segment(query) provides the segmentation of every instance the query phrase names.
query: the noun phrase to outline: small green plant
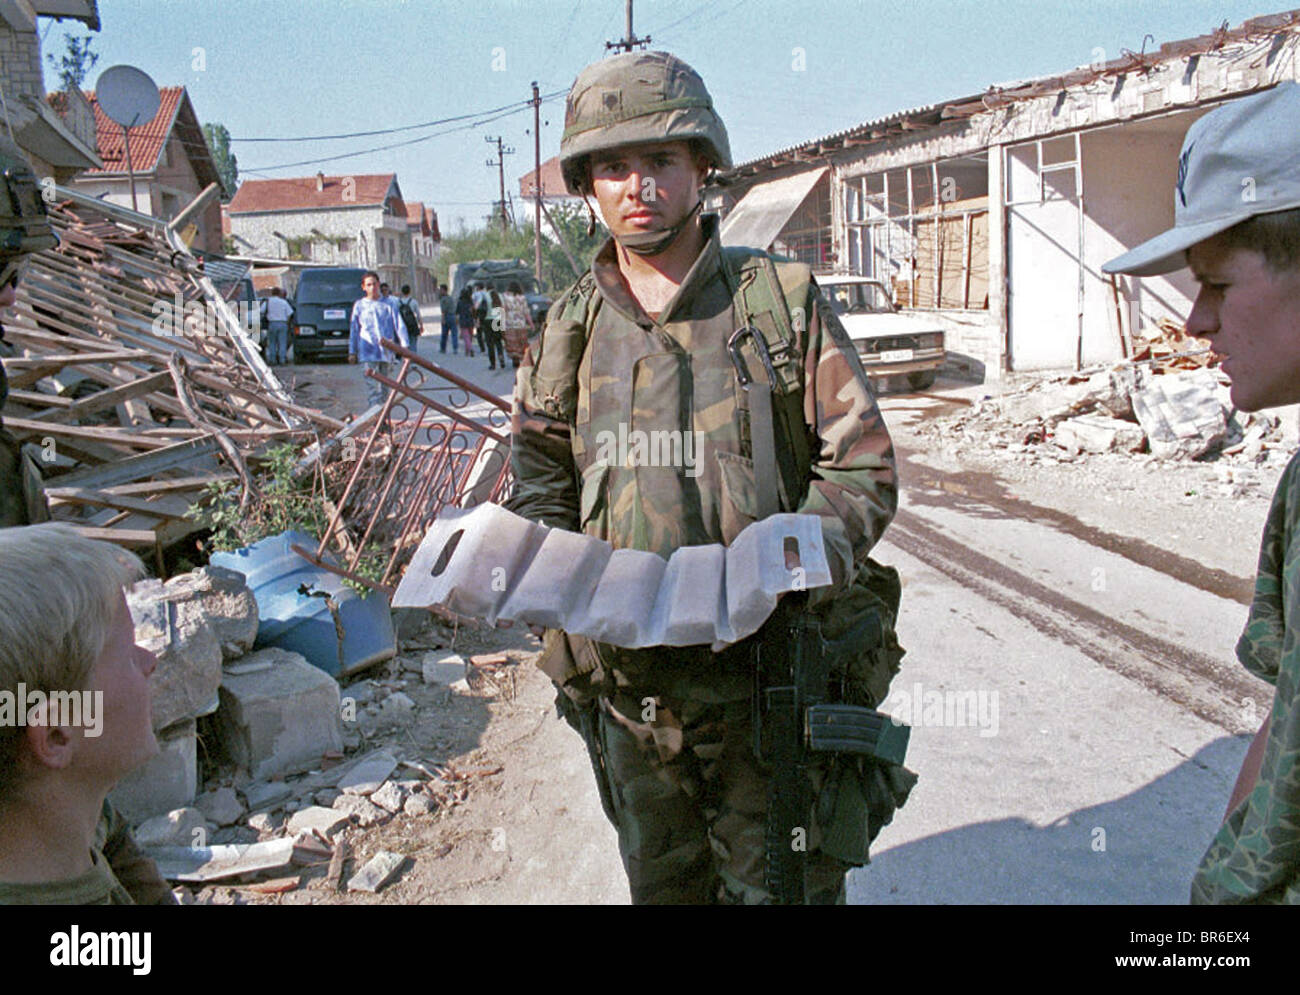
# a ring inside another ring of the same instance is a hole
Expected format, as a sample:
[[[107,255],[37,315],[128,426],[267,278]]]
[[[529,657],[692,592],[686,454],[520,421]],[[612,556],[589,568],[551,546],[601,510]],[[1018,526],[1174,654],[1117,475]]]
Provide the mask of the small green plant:
[[[315,537],[323,535],[329,523],[325,509],[323,484],[316,478],[309,484],[294,479],[294,469],[299,457],[298,448],[289,442],[267,450],[260,494],[251,498],[246,508],[240,509],[240,489],[234,481],[209,482],[202,499],[187,510],[187,517],[211,531],[210,549],[215,552],[233,551],[253,544],[262,539],[291,530],[305,532]],[[389,552],[372,541],[364,550],[353,572],[376,583],[383,576]],[[343,583],[361,595],[368,594],[371,589],[359,582],[344,578]]]

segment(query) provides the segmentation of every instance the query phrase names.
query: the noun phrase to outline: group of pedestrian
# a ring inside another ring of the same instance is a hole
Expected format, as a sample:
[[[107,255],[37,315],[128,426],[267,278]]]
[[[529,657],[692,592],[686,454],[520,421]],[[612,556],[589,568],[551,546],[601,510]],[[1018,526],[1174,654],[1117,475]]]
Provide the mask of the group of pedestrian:
[[[466,357],[474,357],[476,339],[480,352],[487,352],[489,370],[504,368],[507,354],[516,368],[520,364],[533,323],[521,285],[512,280],[503,294],[480,283],[466,285],[455,300],[448,294],[446,285],[440,285],[440,305],[442,312],[442,329],[440,352],[446,354],[449,337],[453,353],[457,354],[457,336],[463,340]]]

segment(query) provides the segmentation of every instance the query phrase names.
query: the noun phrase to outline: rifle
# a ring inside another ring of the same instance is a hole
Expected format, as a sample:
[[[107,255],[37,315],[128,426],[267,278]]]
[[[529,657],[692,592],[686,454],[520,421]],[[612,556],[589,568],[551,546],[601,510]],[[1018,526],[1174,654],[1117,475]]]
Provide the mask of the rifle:
[[[818,753],[873,757],[884,762],[903,763],[911,729],[872,708],[833,702],[830,661],[819,618],[803,610],[806,592],[784,596],[788,601],[757,648],[756,688],[753,698],[754,752],[759,760],[772,766],[765,833],[765,885],[778,904],[803,904],[807,825],[812,812],[813,796],[808,769]]]

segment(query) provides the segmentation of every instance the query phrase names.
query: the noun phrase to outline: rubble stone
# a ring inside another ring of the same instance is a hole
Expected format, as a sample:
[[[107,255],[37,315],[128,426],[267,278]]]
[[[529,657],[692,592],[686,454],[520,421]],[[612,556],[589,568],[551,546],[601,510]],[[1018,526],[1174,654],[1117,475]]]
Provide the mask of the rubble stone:
[[[241,789],[249,809],[267,809],[278,806],[292,796],[292,788],[282,781],[267,782],[259,781],[247,785]]]
[[[1073,453],[1083,452],[1098,453],[1117,451],[1132,452],[1140,451],[1145,442],[1145,434],[1140,426],[1132,422],[1097,414],[1086,414],[1062,421],[1056,427],[1053,441],[1059,446]]]
[[[388,811],[396,814],[402,811],[406,793],[394,782],[388,781],[369,796],[371,802]]]
[[[329,838],[341,826],[349,821],[349,813],[321,806],[311,806],[294,813],[287,823],[288,834],[294,836],[304,832],[310,833],[314,830]]]
[[[1223,441],[1227,433],[1226,414],[1217,396],[1218,380],[1210,371],[1202,369],[1153,377],[1149,385],[1131,395],[1135,414],[1147,435],[1152,453],[1162,459],[1193,459],[1205,454]]]
[[[282,825],[282,819],[270,812],[257,812],[247,818],[247,825],[260,834],[274,832]]]
[[[380,750],[374,752],[359,760],[353,768],[340,779],[337,786],[346,795],[369,795],[382,786],[397,765],[397,759],[389,752]]]
[[[396,877],[407,860],[403,855],[381,850],[348,881],[348,891],[377,892]]]
[[[414,716],[415,703],[411,698],[401,691],[396,691],[385,698],[380,708],[380,718],[383,722],[394,725],[403,725],[409,723]]]
[[[341,796],[342,792],[335,788],[323,788],[315,793],[313,797],[313,801],[316,805],[328,807],[332,806],[336,799]]]
[[[366,798],[356,795],[341,795],[331,807],[340,812],[354,818],[361,828],[366,828],[381,823],[389,818],[389,813],[373,804]]]
[[[222,647],[224,658],[230,660],[251,652],[260,626],[255,596],[242,572],[213,565],[209,565],[169,579],[165,585],[168,599],[176,603],[183,616],[193,615],[205,618],[213,628]]]
[[[212,791],[206,792],[196,800],[195,805],[209,820],[220,826],[232,825],[239,821],[246,811],[233,788],[222,787]]]
[[[232,760],[246,767],[257,779],[303,769],[316,763],[324,752],[342,750],[342,733],[339,713],[340,697],[337,683],[298,654],[270,646],[244,658],[241,662],[268,660],[274,665],[267,669],[224,676],[220,687],[221,703],[217,725],[224,745]]]
[[[139,846],[184,846],[205,845],[208,833],[206,817],[198,808],[184,807],[144,821],[133,832],[133,837]]]
[[[127,602],[133,619],[136,643],[157,656],[157,665],[150,679],[153,726],[156,732],[179,721],[210,713],[214,709],[221,680],[222,651],[215,629],[201,616],[188,613],[182,605],[171,600],[165,586],[158,579],[137,582],[127,593]]]
[[[465,676],[465,661],[460,654],[441,651],[432,651],[424,655],[422,662],[422,677],[425,685],[449,685],[456,680]]]
[[[162,731],[157,737],[161,752],[123,778],[109,794],[110,801],[128,822],[137,823],[154,816],[192,805],[197,791],[197,746],[196,723],[191,718]]]
[[[412,794],[404,801],[403,812],[409,816],[421,816],[433,812],[436,806],[432,799],[422,794]]]

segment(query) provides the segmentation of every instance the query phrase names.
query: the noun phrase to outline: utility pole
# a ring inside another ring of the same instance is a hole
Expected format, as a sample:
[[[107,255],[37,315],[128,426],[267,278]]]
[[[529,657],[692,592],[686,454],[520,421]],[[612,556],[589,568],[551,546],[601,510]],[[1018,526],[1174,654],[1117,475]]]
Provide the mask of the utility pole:
[[[489,167],[494,166],[498,167],[499,174],[501,223],[503,234],[508,230],[507,222],[504,177],[504,155],[509,154],[515,154],[515,149],[503,145],[503,137],[485,137],[485,141],[491,144],[495,143],[497,147],[497,157],[496,162],[490,159],[485,162]]]
[[[542,284],[540,223],[541,217],[541,199],[543,194],[542,179],[540,171],[540,99],[538,83],[534,81],[531,85],[532,89],[532,104],[534,111],[534,143],[535,161],[534,184],[534,260],[535,276],[539,290]]]
[[[606,42],[605,47],[609,49],[619,48],[626,52],[630,52],[634,46],[639,45],[643,47],[649,44],[652,39],[648,36],[639,39],[635,36],[633,28],[633,0],[626,0],[626,38],[615,42]]]

